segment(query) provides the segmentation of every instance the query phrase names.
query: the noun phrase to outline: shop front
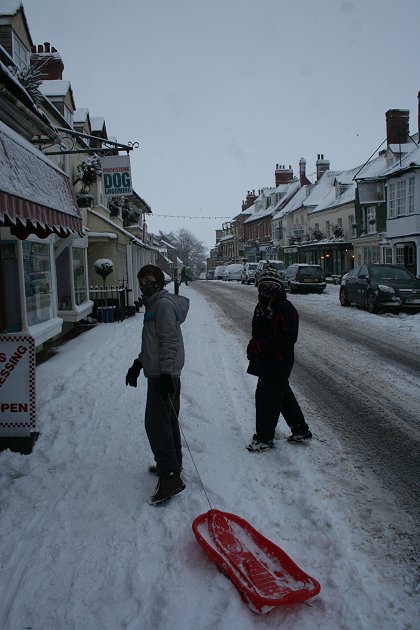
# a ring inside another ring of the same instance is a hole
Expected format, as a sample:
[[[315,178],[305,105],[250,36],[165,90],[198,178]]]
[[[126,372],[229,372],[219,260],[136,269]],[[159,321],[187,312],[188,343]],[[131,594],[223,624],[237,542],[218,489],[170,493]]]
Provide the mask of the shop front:
[[[286,266],[296,263],[303,263],[320,265],[323,269],[326,277],[335,276],[341,276],[348,271],[354,266],[353,246],[351,242],[325,241],[320,242],[311,242],[302,244],[298,244],[288,247],[281,248]]]
[[[83,235],[82,220],[67,176],[31,144],[5,124],[0,122],[0,242],[1,246],[0,265],[0,334],[22,333],[32,336],[37,347],[62,332],[64,321],[77,322],[91,312],[92,304],[88,299],[87,289],[86,260],[87,239]]]

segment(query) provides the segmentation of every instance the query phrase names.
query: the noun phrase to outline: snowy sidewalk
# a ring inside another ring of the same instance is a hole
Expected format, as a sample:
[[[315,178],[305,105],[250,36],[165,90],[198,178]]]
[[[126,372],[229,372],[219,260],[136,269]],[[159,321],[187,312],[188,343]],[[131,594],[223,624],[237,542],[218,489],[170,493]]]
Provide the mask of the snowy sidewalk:
[[[262,454],[249,454],[244,447],[254,431],[254,378],[246,374],[245,339],[233,335],[220,312],[214,312],[192,286],[182,288],[182,293],[191,299],[190,313],[183,327],[187,363],[183,372],[180,421],[212,506],[238,514],[281,547],[302,567],[321,582],[321,594],[307,605],[289,606],[259,618],[247,608],[230,582],[207,559],[190,531],[193,519],[210,508],[188,451],[184,450],[184,477],[188,489],[160,509],[146,504],[156,482],[146,470],[153,461],[143,425],[146,384],[142,375],[137,389],[125,387],[125,375],[139,349],[143,313],[120,323],[100,325],[59,348],[59,353],[37,368],[37,414],[41,435],[31,456],[0,453],[0,629],[5,630],[28,628],[35,630],[158,630],[284,628],[289,630],[406,629],[416,627],[415,601],[401,577],[401,567],[393,567],[385,542],[405,531],[391,504],[379,503],[374,486],[370,492],[332,438],[322,434],[322,424],[311,415],[310,401],[301,401],[316,436],[310,445],[286,444],[287,426],[280,419],[275,450]],[[359,503],[358,494],[372,497],[369,505]],[[369,539],[366,528],[378,536]]]

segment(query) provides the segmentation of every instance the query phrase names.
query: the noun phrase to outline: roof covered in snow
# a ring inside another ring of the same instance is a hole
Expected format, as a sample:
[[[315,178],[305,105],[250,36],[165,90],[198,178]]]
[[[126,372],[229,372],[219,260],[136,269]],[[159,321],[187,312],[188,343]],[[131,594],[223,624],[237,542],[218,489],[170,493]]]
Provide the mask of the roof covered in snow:
[[[0,0],[0,15],[15,15],[18,11],[22,5],[22,2],[19,0]]]
[[[65,97],[71,88],[70,81],[64,80],[45,80],[40,84],[39,89],[41,93],[48,97],[61,96]]]

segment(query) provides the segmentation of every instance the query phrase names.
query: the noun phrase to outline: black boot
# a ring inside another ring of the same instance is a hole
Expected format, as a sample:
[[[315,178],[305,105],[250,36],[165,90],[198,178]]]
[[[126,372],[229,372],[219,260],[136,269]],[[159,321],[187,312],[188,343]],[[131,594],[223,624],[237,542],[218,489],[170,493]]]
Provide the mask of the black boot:
[[[149,502],[152,505],[158,505],[164,503],[177,494],[184,490],[186,486],[182,480],[179,473],[173,473],[168,476],[160,476],[154,494],[150,497]]]

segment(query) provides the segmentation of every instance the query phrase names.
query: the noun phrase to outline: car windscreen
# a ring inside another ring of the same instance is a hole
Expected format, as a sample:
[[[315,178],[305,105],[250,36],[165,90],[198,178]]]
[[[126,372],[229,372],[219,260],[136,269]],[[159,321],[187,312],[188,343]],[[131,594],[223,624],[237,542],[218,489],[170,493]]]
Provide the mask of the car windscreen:
[[[414,277],[409,271],[402,267],[389,267],[381,265],[370,267],[370,274],[372,279],[377,280],[413,280]]]
[[[307,277],[308,277],[321,280],[324,278],[324,274],[321,268],[320,268],[316,266],[306,266],[308,267],[303,267],[298,270],[298,277],[302,278]]]
[[[283,262],[272,262],[267,266],[273,267],[278,270],[285,270],[286,268]]]
[[[249,262],[248,267],[251,270],[255,270],[257,268],[258,264],[259,263],[250,263]]]

